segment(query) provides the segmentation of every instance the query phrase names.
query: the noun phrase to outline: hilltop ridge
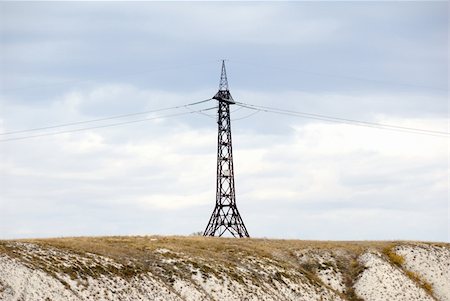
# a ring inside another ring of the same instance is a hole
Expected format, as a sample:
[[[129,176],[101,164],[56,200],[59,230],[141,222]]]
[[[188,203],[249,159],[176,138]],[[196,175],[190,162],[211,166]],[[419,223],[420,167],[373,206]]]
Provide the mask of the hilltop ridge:
[[[375,300],[421,300],[450,301],[450,290],[447,283],[450,278],[450,244],[445,243],[360,241],[356,242],[213,238],[193,237],[137,236],[133,237],[88,237],[0,241],[0,300],[193,300]]]

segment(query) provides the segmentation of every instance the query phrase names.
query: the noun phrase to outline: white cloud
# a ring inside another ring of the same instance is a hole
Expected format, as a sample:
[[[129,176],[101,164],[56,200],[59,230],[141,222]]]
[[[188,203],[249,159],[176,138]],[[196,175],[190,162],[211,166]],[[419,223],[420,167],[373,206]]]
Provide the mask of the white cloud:
[[[264,233],[263,226],[259,227],[253,215],[265,215],[276,202],[296,209],[292,212],[314,209],[324,219],[320,212],[327,212],[330,221],[345,223],[342,216],[356,212],[393,211],[405,210],[405,215],[422,213],[425,221],[432,215],[442,224],[446,216],[441,209],[446,206],[447,180],[448,171],[445,167],[448,141],[442,138],[411,134],[311,120],[306,123],[300,119],[261,113],[234,125],[234,151],[238,205],[248,216],[248,225],[257,233]],[[146,212],[151,215],[156,209],[169,217],[182,209],[189,210],[202,207],[212,210],[215,191],[215,173],[216,129],[214,120],[198,116],[205,124],[200,127],[193,125],[191,115],[188,120],[169,119],[164,122],[150,122],[144,124],[53,136],[2,144],[1,181],[7,185],[1,189],[2,205],[7,207],[3,214],[16,216],[17,221],[30,218],[40,220],[43,213],[64,215],[74,223],[83,222],[82,212],[88,208],[107,208],[110,216],[121,215],[125,206],[130,212]],[[43,115],[39,118],[47,121],[60,114],[67,114],[85,120],[83,107],[92,100],[104,104],[108,99],[108,91],[112,91],[111,99],[137,99],[137,107],[148,108],[152,105],[149,96],[158,95],[168,102],[178,103],[182,101],[181,97],[162,92],[142,91],[130,86],[104,86],[89,90],[69,93],[44,111],[36,108]],[[447,126],[446,118],[409,118],[381,115],[372,121],[411,127],[443,129]],[[25,235],[27,228],[10,229],[3,231],[4,238]],[[34,116],[29,107],[12,105],[16,117],[25,114]],[[286,216],[286,224],[304,225],[297,215]],[[265,128],[277,123],[282,130],[277,133],[265,132]],[[20,210],[23,206],[41,213],[34,217]],[[419,220],[418,225],[431,230],[430,226]],[[307,229],[304,235],[313,236],[314,230]],[[400,237],[406,233],[401,227],[396,235]],[[254,212],[247,206],[260,204]],[[260,127],[254,121],[268,123]],[[445,228],[437,237],[445,237]],[[330,238],[339,234],[330,230]],[[97,112],[93,109],[86,112]]]
[[[411,127],[448,131],[448,101],[446,93],[422,86],[440,86],[446,80],[448,57],[442,55],[447,29],[442,4],[398,3],[371,4],[289,3],[116,3],[106,5],[102,3],[1,3],[2,65],[0,127],[4,132],[156,109],[206,99],[216,91],[218,66],[191,66],[192,62],[211,61],[223,56],[231,59],[229,72],[233,97],[238,101],[346,118]],[[334,239],[384,239],[391,238],[445,240],[448,236],[448,141],[445,139],[262,113],[232,123],[238,206],[253,236],[265,236]],[[215,201],[216,134],[215,111],[208,111],[210,118],[197,114],[148,121],[127,126],[105,128],[0,144],[0,237],[68,235],[158,233],[187,234],[205,226]],[[250,110],[233,108],[233,119],[249,116]],[[250,59],[256,63],[256,69],[248,69]],[[140,117],[161,116],[155,112]],[[198,107],[206,108],[215,104],[208,103]],[[131,116],[118,121],[134,120]]]

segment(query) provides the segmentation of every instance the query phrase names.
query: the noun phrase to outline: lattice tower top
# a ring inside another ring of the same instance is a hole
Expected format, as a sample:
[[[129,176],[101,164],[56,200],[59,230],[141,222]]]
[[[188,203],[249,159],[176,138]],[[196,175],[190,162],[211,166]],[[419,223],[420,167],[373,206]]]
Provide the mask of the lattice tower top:
[[[225,60],[222,60],[222,65],[221,76],[220,80],[219,91],[229,91],[228,83],[227,78],[226,70],[225,65]]]
[[[235,103],[229,91],[228,83],[227,78],[225,64],[225,60],[222,60],[222,66],[220,82],[219,86],[219,90],[213,98],[221,102],[225,102],[229,104],[233,104]]]

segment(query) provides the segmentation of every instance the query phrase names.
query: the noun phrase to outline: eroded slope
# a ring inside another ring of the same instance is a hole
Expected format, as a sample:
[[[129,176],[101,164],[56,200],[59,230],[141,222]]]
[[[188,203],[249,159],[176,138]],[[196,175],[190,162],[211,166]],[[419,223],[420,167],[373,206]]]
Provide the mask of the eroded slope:
[[[320,300],[450,300],[450,295],[446,285],[450,259],[450,248],[448,244],[431,244],[380,242],[321,242],[282,240],[242,239],[225,239],[194,237],[104,237],[100,238],[73,238],[19,241],[0,241],[0,300]]]

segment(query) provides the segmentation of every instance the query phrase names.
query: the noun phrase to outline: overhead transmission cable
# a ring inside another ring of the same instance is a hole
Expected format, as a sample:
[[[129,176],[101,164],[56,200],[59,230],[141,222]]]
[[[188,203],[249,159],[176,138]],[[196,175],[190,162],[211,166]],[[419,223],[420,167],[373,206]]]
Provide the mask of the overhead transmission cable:
[[[183,107],[187,110],[192,113],[196,113],[212,119],[216,119],[216,117],[200,111],[194,111],[188,107]]]
[[[180,105],[169,107],[151,110],[140,112],[132,113],[117,115],[103,118],[74,122],[54,125],[42,127],[23,130],[13,131],[0,133],[0,136],[17,134],[22,133],[37,131],[52,129],[61,127],[65,127],[77,125],[97,122],[118,119],[147,114],[149,113],[153,113],[171,110],[182,108],[186,108],[192,106],[210,101],[212,99],[207,99],[201,101],[190,103],[184,105]]]
[[[168,118],[186,115],[194,113],[207,111],[218,108],[216,107],[209,107],[211,108],[199,109],[201,110],[192,111],[177,113],[170,114],[158,116],[142,119],[122,122],[95,126],[70,130],[66,130],[62,131],[46,133],[27,136],[17,137],[13,138],[1,139],[0,142],[14,141],[40,137],[57,135],[67,133],[79,132],[94,129],[104,128],[124,125],[129,124],[142,122],[154,120],[164,118]]]
[[[259,110],[253,110],[255,111],[245,116],[239,117],[231,120],[234,121],[238,121],[246,119],[251,117],[257,114],[257,113],[261,113],[260,112]],[[241,107],[239,108],[243,108],[245,107]]]
[[[164,118],[168,118],[191,114],[194,113],[199,113],[218,108],[216,106],[197,110],[191,110],[187,112],[183,112],[163,115],[146,118],[142,119],[113,123],[94,126],[75,129],[66,130],[54,132],[49,132],[40,134],[17,137],[2,139],[0,139],[0,142],[14,141],[47,136],[57,135],[67,133],[79,132],[94,129],[104,128],[124,125],[148,121]],[[97,121],[104,120],[109,120],[115,118],[121,118],[130,116],[135,115],[148,113],[153,112],[178,108],[188,107],[197,104],[203,103],[209,100],[205,100],[184,105],[176,106],[169,108],[162,109],[143,112],[138,113],[118,115],[111,117],[99,119],[73,123],[69,125],[80,124]],[[41,129],[47,129],[51,128],[64,127],[70,124],[61,124],[63,125],[40,128]],[[18,131],[13,133],[21,133],[26,132],[32,130],[39,130],[37,129],[29,129],[31,130]]]
[[[271,107],[254,105],[241,102],[236,102],[237,105],[250,109],[257,111],[293,116],[313,119],[332,122],[348,124],[353,125],[362,126],[395,131],[419,134],[442,137],[446,137],[450,136],[449,132],[415,128],[409,127],[392,125],[388,124],[356,120],[352,119],[335,117],[319,114],[315,114],[297,111],[282,109]]]
[[[61,124],[37,128],[0,133],[1,136],[59,128],[102,121],[111,120],[152,113],[184,108],[188,110],[187,112],[176,113],[134,120],[75,129],[59,131],[19,137],[0,139],[0,142],[22,140],[31,138],[55,135],[66,133],[78,132],[93,129],[103,128],[123,125],[153,120],[163,118],[168,118],[195,113],[204,115],[211,118],[215,117],[203,112],[218,108],[216,107],[210,107],[205,109],[193,110],[189,107],[210,101],[212,99],[207,99],[201,101],[169,107],[141,112],[117,115],[109,117]],[[233,120],[240,120],[249,118],[260,112],[265,112],[285,115],[297,117],[313,119],[331,122],[389,130],[410,133],[427,135],[441,137],[449,137],[450,133],[441,131],[416,128],[364,121],[310,113],[265,106],[256,105],[242,102],[235,102],[241,108],[245,108],[256,111],[245,116]]]

